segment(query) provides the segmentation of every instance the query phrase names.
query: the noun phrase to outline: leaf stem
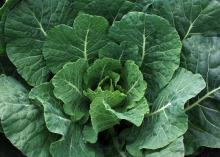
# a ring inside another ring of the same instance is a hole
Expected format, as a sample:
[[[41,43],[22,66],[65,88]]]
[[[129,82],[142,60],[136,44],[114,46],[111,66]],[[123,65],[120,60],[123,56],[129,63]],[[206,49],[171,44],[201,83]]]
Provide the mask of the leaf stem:
[[[220,87],[217,88],[209,92],[201,98],[196,101],[196,102],[189,106],[185,108],[185,112],[186,112],[197,106],[203,101],[208,98],[214,93],[219,90],[220,90]]]

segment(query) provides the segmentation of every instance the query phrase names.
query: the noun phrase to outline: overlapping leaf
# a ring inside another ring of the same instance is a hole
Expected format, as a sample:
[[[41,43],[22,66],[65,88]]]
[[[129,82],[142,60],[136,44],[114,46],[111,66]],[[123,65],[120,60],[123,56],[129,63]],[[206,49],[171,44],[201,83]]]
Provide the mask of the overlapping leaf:
[[[192,37],[184,41],[184,50],[182,64],[184,67],[192,71],[192,72],[201,74],[206,81],[207,86],[205,90],[199,95],[198,94],[197,98],[192,102],[188,104],[193,106],[188,106],[186,110],[189,116],[189,129],[185,137],[185,142],[187,150],[187,153],[193,153],[198,147],[203,146],[216,148],[220,148],[220,141],[219,143],[220,136],[219,131],[220,133],[220,125],[219,121],[220,115],[219,101],[220,79],[220,71],[219,69],[220,63],[219,59],[220,55],[220,48],[219,44],[220,42],[220,38],[216,37],[212,37],[192,36]]]
[[[31,103],[28,98],[28,91],[18,82],[12,78],[1,74],[0,79],[1,86],[0,89],[1,98],[0,96],[0,102],[1,120],[3,129],[6,136],[11,142],[14,145],[19,149],[26,155],[30,157],[35,157],[37,153],[42,157],[51,157],[49,150],[50,145],[53,140],[55,140],[55,137],[51,135],[48,131],[45,124],[43,116],[42,108],[36,104]]]
[[[45,44],[43,51],[44,56],[47,62],[47,66],[49,67],[51,71],[55,73],[62,68],[62,66],[68,62],[73,61],[73,62],[80,58],[84,58],[86,60],[91,63],[93,61],[97,58],[99,49],[103,47],[106,43],[106,36],[108,28],[108,22],[105,18],[98,16],[94,16],[83,14],[77,17],[74,22],[73,27],[68,26],[64,25],[59,25],[52,29],[48,32],[47,41]]]
[[[76,62],[71,63],[67,63],[54,77],[52,80],[52,82],[54,86],[54,92],[55,96],[64,102],[64,111],[69,115],[76,121],[80,120],[85,114],[87,108],[85,102],[84,104],[83,87],[83,78],[88,66],[87,61],[83,59],[81,59]]]
[[[220,7],[220,2],[217,0],[154,0],[152,1],[151,2],[151,8],[153,9],[148,9],[146,10],[150,12],[156,14],[165,18],[177,29],[179,33],[182,38],[186,38],[193,34],[214,35],[219,35],[220,31],[219,21]],[[149,0],[142,0],[138,3],[140,3],[144,4],[145,1],[151,1]]]
[[[33,0],[22,0],[8,13],[4,28],[5,41],[7,44],[7,48],[6,46],[8,56],[15,66],[16,66],[19,73],[30,85],[37,85],[43,82],[47,81],[49,72],[48,68],[46,66],[45,61],[42,54],[42,48],[47,36],[47,31],[57,24],[61,24],[63,23],[68,24],[72,24],[74,15],[76,16],[72,8],[72,3],[68,0],[41,0],[37,1]]]
[[[161,148],[167,145],[175,140],[186,132],[187,128],[187,117],[184,111],[184,106],[187,101],[191,98],[197,95],[205,86],[205,82],[200,75],[195,75],[188,71],[184,69],[179,69],[176,73],[174,77],[168,85],[168,86],[163,89],[153,103],[150,115],[146,117],[144,122],[140,128],[135,128],[131,131],[134,132],[133,137],[135,141],[128,145],[127,148],[131,154],[136,155],[141,153],[137,150],[146,149],[156,149]]]
[[[178,68],[179,64],[179,60],[181,45],[178,34],[174,28],[164,19],[158,16],[154,15],[149,15],[144,13],[138,12],[130,12],[121,19],[121,21],[113,23],[113,24],[110,30],[110,35],[115,41],[120,42],[129,42],[135,44],[133,45],[138,45],[139,49],[139,55],[141,55],[142,64],[141,69],[143,74],[149,85],[148,95],[153,99],[163,87],[169,82],[173,75],[174,71]]]

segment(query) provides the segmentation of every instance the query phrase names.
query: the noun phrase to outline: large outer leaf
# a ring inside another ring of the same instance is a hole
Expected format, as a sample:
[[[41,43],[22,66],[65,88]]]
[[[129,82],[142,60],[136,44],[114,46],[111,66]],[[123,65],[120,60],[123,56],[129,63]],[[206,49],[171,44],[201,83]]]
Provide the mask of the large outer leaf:
[[[152,151],[146,152],[144,157],[162,157],[160,156],[167,157],[184,157],[184,150],[183,137],[181,137],[179,138],[167,146],[159,150]]]
[[[86,105],[87,104],[83,103],[84,99],[83,90],[83,77],[86,71],[88,66],[87,61],[83,59],[80,59],[75,62],[71,63],[67,63],[54,77],[52,80],[52,82],[54,86],[54,92],[55,96],[64,102],[64,112],[72,116],[73,116],[74,120],[78,120],[82,118],[85,114]]]
[[[177,29],[179,33],[182,38],[187,38],[189,35],[194,34],[201,34],[210,35],[214,34],[215,35],[220,33],[220,27],[219,25],[220,19],[218,18],[220,13],[220,2],[217,0],[154,0],[153,3],[151,12],[155,14],[157,14],[165,18]],[[141,4],[142,3],[147,0],[142,0]]]
[[[54,142],[51,147],[50,151],[53,156],[54,157],[58,157],[62,156],[69,157],[99,157],[99,151],[94,149],[94,148],[87,145],[86,145],[82,135],[82,131],[81,127],[76,124],[71,123],[71,121],[63,112],[62,106],[61,105],[57,99],[53,96],[53,88],[51,84],[50,83],[46,83],[36,87],[32,89],[30,93],[30,97],[33,99],[37,100],[43,105],[44,109],[44,115],[47,127],[51,132],[56,133],[62,135],[62,138],[58,141]]]
[[[43,115],[42,109],[37,105],[31,104],[28,98],[28,93],[26,89],[18,82],[12,78],[1,75],[0,78],[1,87],[0,88],[0,104],[1,120],[3,129],[6,136],[11,142],[14,145],[19,149],[26,155],[30,157],[36,157],[36,153],[37,154],[42,157],[50,157],[49,148],[52,141],[56,139],[50,134],[46,128],[44,120]]]
[[[111,22],[112,22],[119,19],[125,14],[132,10],[136,10],[138,9],[134,3],[128,0],[76,0],[76,6],[75,8],[81,11],[89,14],[103,16]]]
[[[126,41],[138,45],[139,49],[139,52],[142,57],[142,64],[141,68],[144,75],[145,79],[148,83],[149,87],[148,93],[151,97],[155,97],[160,89],[164,87],[170,80],[174,72],[179,66],[179,59],[181,48],[181,43],[178,34],[174,28],[164,19],[158,16],[154,15],[149,15],[144,13],[138,12],[130,12],[122,18],[122,20],[114,23],[110,30],[110,36],[118,42],[122,42]]]
[[[7,15],[7,14],[10,10],[11,9],[15,6],[13,5],[17,5],[15,4],[17,3],[21,0],[6,0],[3,5],[0,9],[0,54],[5,53],[5,47],[6,47],[4,39],[4,26]]]
[[[71,123],[70,118],[69,120],[68,116],[63,113],[63,109],[62,105],[59,100],[57,100],[53,94],[53,87],[51,83],[44,83],[44,84],[34,87],[31,91],[29,95],[30,98],[39,102],[40,102],[44,109],[44,116],[47,128],[48,128],[50,132],[60,134],[64,136],[67,131]]]
[[[72,10],[72,6],[69,0],[37,0],[22,0],[8,13],[7,18],[5,24],[5,32],[7,47],[7,53],[10,59],[15,65],[18,71],[27,82],[31,85],[36,85],[46,81],[47,80],[49,71],[46,66],[42,53],[42,48],[46,38],[47,34],[46,32],[52,27],[58,24],[66,23],[71,24],[75,15],[74,11]]]
[[[187,153],[193,153],[194,150],[201,146],[220,148],[220,108],[219,104],[220,100],[219,94],[220,86],[220,68],[219,70],[220,62],[220,47],[219,42],[220,44],[220,38],[214,37],[191,36],[192,37],[184,41],[184,49],[182,65],[193,72],[201,74],[206,81],[207,87],[196,99],[192,106],[187,108],[188,113],[189,117],[189,129],[185,137],[185,140]]]
[[[82,133],[82,127],[77,124],[71,124],[69,127],[68,131],[62,139],[58,141],[53,143],[50,150],[53,157],[59,157],[63,156],[68,157],[104,157],[101,151],[95,147],[90,146],[85,143]]]
[[[184,69],[179,69],[176,73],[174,77],[168,85],[168,86],[163,89],[153,103],[151,114],[147,117],[143,123],[140,128],[134,128],[134,133],[133,137],[135,141],[130,144],[127,147],[131,154],[136,154],[138,149],[156,149],[161,148],[167,145],[181,136],[186,132],[187,128],[187,116],[184,111],[184,104],[191,98],[195,96],[205,87],[205,83],[203,79],[199,74],[195,75],[188,71]]]
[[[94,16],[83,14],[77,17],[73,25],[73,28],[65,25],[61,25],[57,26],[48,32],[47,41],[45,44],[43,52],[45,58],[47,62],[47,66],[49,67],[51,71],[55,73],[62,68],[64,64],[70,61],[75,61],[80,58],[84,58],[90,62],[94,61],[98,55],[98,50],[103,47],[106,43],[106,36],[108,28],[108,22],[105,18],[98,16]]]

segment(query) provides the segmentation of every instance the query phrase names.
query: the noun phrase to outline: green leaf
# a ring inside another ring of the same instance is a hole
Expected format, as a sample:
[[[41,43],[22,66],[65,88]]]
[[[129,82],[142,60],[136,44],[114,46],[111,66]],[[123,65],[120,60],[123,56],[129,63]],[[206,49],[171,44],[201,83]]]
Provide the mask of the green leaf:
[[[63,112],[62,107],[58,100],[54,97],[53,92],[53,87],[50,83],[46,83],[32,89],[30,93],[30,98],[31,98],[38,101],[43,105],[44,109],[44,115],[46,123],[46,125],[51,132],[56,133],[62,135],[62,138],[58,141],[54,142],[51,146],[50,151],[53,156],[54,157],[59,157],[63,155],[70,157],[75,156],[77,153],[77,157],[85,157],[89,156],[100,157],[94,155],[96,151],[91,147],[85,144],[84,138],[82,135],[82,129],[76,124],[71,123],[71,121]]]
[[[47,41],[44,46],[43,53],[47,63],[47,65],[52,72],[55,73],[62,68],[64,64],[70,61],[75,61],[80,58],[84,58],[86,60],[90,62],[94,61],[98,55],[98,50],[103,47],[106,43],[106,36],[108,28],[108,22],[105,18],[98,16],[94,16],[83,14],[77,17],[74,22],[73,27],[68,26],[64,25],[59,25],[55,27],[48,32]]]
[[[195,96],[205,87],[205,83],[202,77],[197,74],[195,75],[188,71],[184,69],[179,69],[175,74],[175,75],[168,85],[163,89],[155,100],[152,105],[151,112],[146,118],[144,122],[140,128],[133,128],[132,133],[133,131],[133,139],[128,140],[131,142],[127,146],[128,151],[132,154],[139,154],[138,150],[147,149],[157,149],[166,146],[181,136],[186,132],[187,128],[187,116],[184,111],[184,104],[190,99]]]
[[[1,5],[0,12],[0,54],[4,53],[6,52],[5,48],[6,48],[4,36],[4,26],[7,15],[8,12],[14,7],[16,3],[18,3],[19,0],[6,0],[3,5],[2,7]]]
[[[139,53],[139,47],[137,45],[133,45],[133,43],[126,42],[122,42],[121,45],[119,45],[113,42],[109,42],[106,46],[101,49],[100,49],[99,53],[99,57],[101,58],[106,57],[111,58],[124,62],[128,60],[134,60],[137,65],[141,65],[142,61],[141,59],[141,55]]]
[[[53,87],[51,83],[44,83],[44,84],[34,87],[29,94],[29,97],[32,99],[37,101],[43,106],[44,110],[44,116],[47,128],[48,128],[50,132],[60,134],[64,136],[68,129],[71,123],[70,119],[63,113],[63,107],[59,100],[57,100],[53,94]]]
[[[122,86],[125,91],[126,91],[127,99],[127,100],[129,107],[133,107],[134,106],[132,103],[140,101],[145,95],[145,92],[147,88],[147,84],[144,80],[143,76],[137,65],[132,61],[127,61],[125,64],[123,71],[122,78],[123,76],[123,84]]]
[[[199,147],[202,146],[216,148],[220,148],[220,121],[219,123],[220,115],[220,110],[219,105],[220,99],[219,95],[220,87],[220,77],[219,79],[220,71],[219,69],[220,63],[219,59],[220,55],[220,45],[219,47],[220,38],[216,37],[211,37],[193,36],[183,41],[184,45],[182,64],[184,67],[192,71],[192,72],[201,74],[205,80],[207,85],[205,90],[196,97],[194,101],[191,101],[186,108],[186,110],[189,116],[189,129],[185,137],[186,151],[191,154]]]
[[[167,146],[159,150],[148,151],[146,152],[144,157],[162,157],[160,156],[169,157],[184,157],[184,150],[183,137],[181,137],[179,138]]]
[[[58,141],[53,143],[51,146],[51,147],[50,151],[53,157],[59,157],[63,156],[68,157],[104,157],[102,154],[102,152],[94,146],[91,146],[85,143],[82,132],[82,127],[77,124],[73,124],[73,122],[69,127],[68,131],[63,138]]]
[[[126,41],[134,44],[139,46],[139,53],[141,56],[142,63],[141,70],[144,75],[145,79],[148,83],[149,87],[148,88],[148,95],[151,100],[152,101],[161,89],[169,82],[173,75],[175,71],[179,66],[179,60],[181,48],[181,43],[178,34],[174,28],[164,19],[158,16],[154,15],[149,15],[144,13],[138,12],[130,12],[121,19],[121,21],[114,22],[110,30],[110,36],[117,42],[121,43]]]
[[[11,143],[19,149],[26,155],[30,157],[35,157],[37,153],[40,157],[50,157],[49,149],[50,145],[55,139],[55,138],[52,134],[48,132],[47,128],[46,128],[43,116],[42,108],[36,104],[31,103],[28,98],[28,91],[17,81],[10,77],[6,77],[5,75],[1,75],[0,78],[1,87],[0,88],[0,104],[1,120],[4,133]]]
[[[104,58],[102,59],[97,59],[88,69],[86,74],[84,78],[86,85],[87,88],[97,88],[97,86],[101,80],[105,78],[105,76],[109,75],[113,72],[118,73],[122,72],[121,71],[122,66],[119,60],[115,60],[110,58]]]
[[[143,120],[145,114],[147,113],[148,109],[148,105],[145,99],[144,99],[138,103],[135,107],[125,112],[120,112],[111,108],[110,103],[107,103],[104,98],[98,97],[97,98],[93,100],[90,106],[90,114],[93,128],[97,133],[103,131],[112,127],[117,124],[119,124],[120,120],[126,120],[132,123],[137,126],[140,126]]]
[[[96,143],[98,139],[98,135],[96,131],[95,133],[95,131],[92,126],[93,125],[86,125],[83,129],[83,136],[85,140],[91,143]]]
[[[179,33],[182,38],[186,38],[193,34],[212,35],[219,35],[220,31],[220,27],[219,25],[220,19],[218,18],[220,13],[220,2],[217,0],[163,0],[154,0],[152,6],[153,10],[148,11],[154,14],[156,14],[165,18],[177,29]]]
[[[7,14],[7,18],[5,24],[5,31],[4,33],[5,37],[5,41],[7,44],[6,50],[8,55],[10,59],[17,68],[20,75],[32,86],[40,84],[47,81],[49,72],[42,54],[42,49],[47,35],[47,31],[53,27],[58,24],[68,24],[72,23],[75,14],[72,8],[72,3],[68,0],[52,0],[42,0],[38,1],[32,0],[22,0]]]
[[[54,86],[54,95],[58,98],[64,102],[64,109],[65,113],[71,116],[72,116],[74,121],[80,120],[86,113],[87,108],[85,102],[84,103],[85,98],[83,94],[83,77],[86,71],[88,66],[87,61],[83,59],[80,59],[75,62],[71,63],[67,63],[54,77],[52,80],[52,82]]]
[[[116,21],[114,20],[119,20],[122,16],[130,11],[135,10],[137,10],[136,4],[127,0],[76,0],[76,6],[75,8],[82,12],[88,13],[89,14],[102,16],[109,20],[111,22]]]
[[[113,107],[117,107],[120,103],[124,102],[123,101],[126,97],[126,95],[117,90],[116,91],[112,91],[104,90],[103,92],[103,90],[99,88],[95,91],[91,91],[93,90],[89,89],[85,92],[84,93],[85,97],[86,96],[92,101],[96,98],[98,97],[105,98],[106,103],[107,102],[110,102],[110,106]]]

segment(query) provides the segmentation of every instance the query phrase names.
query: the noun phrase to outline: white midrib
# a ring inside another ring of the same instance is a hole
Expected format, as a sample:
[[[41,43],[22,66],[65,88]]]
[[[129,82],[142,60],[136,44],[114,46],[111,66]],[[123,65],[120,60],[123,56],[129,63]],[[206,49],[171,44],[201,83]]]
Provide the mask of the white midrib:
[[[142,62],[144,60],[146,47],[146,41],[145,28],[144,27],[143,38],[142,53]]]
[[[85,59],[88,60],[87,53],[88,39],[88,35],[90,30],[88,29],[86,33],[86,34],[84,42],[84,47],[83,54]]]
[[[41,32],[42,32],[45,37],[47,36],[47,34],[43,27],[41,23],[37,18],[34,12],[32,12],[33,16],[37,23]]]
[[[185,112],[186,112],[197,106],[203,101],[208,98],[213,94],[219,90],[220,90],[220,85],[219,87],[209,92],[205,95],[199,99],[194,103],[186,108],[185,107]]]
[[[159,113],[163,111],[167,108],[173,104],[170,102],[169,103],[157,110],[147,115],[146,116],[146,117],[150,117]]]
[[[66,80],[65,81],[68,85],[74,89],[75,89],[75,90],[79,95],[83,95],[82,94],[78,88],[79,87],[77,87],[72,83]]]

